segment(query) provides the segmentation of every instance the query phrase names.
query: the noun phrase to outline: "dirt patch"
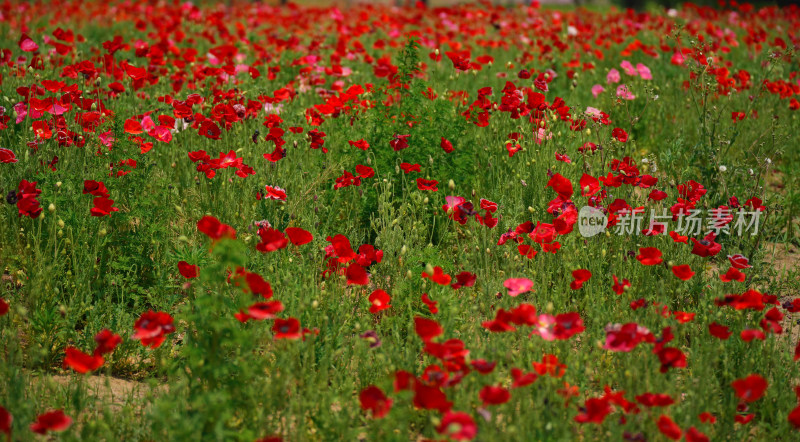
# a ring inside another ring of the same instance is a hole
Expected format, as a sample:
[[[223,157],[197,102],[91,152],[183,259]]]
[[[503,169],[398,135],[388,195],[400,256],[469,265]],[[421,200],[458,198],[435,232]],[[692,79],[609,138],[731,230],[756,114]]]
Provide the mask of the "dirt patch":
[[[797,272],[800,267],[800,251],[797,247],[790,243],[771,243],[767,242],[764,246],[766,252],[765,261],[773,267],[780,277],[784,277],[791,272]]]
[[[785,184],[784,176],[782,172],[776,169],[768,172],[765,178],[766,184],[768,189],[774,192],[781,194],[785,192]]]
[[[154,388],[147,383],[121,379],[102,375],[100,376],[88,376],[84,379],[88,395],[94,398],[96,404],[101,408],[107,406],[117,411],[129,404],[140,405],[143,399],[151,393],[158,394],[166,391],[166,386],[161,385]],[[40,385],[50,385],[60,387],[69,387],[79,381],[74,376],[61,375],[34,377],[32,383]]]

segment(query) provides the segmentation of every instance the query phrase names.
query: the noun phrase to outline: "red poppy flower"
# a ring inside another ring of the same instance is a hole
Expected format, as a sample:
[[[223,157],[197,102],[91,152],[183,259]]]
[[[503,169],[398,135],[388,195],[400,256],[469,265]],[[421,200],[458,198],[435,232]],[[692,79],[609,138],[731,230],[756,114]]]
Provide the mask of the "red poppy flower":
[[[488,374],[493,371],[497,364],[496,362],[489,362],[483,359],[476,359],[471,361],[470,360],[470,365],[477,371],[482,374]]]
[[[671,270],[675,276],[682,280],[686,281],[692,278],[695,274],[695,273],[688,264],[673,266]]]
[[[645,247],[640,249],[640,254],[635,258],[644,265],[650,266],[659,264],[663,262],[662,256],[662,252],[658,248],[652,247]]]
[[[509,142],[506,143],[506,148],[508,152],[508,157],[512,157],[518,152],[522,150],[522,148],[520,144],[516,144]]]
[[[581,195],[585,197],[592,196],[596,194],[601,191],[598,179],[588,174],[584,173],[579,181],[579,185],[581,189]]]
[[[267,320],[274,319],[278,313],[284,310],[283,304],[279,301],[267,301],[265,302],[258,302],[248,307],[246,315],[240,312],[240,316],[236,316],[241,322],[245,322],[249,319],[262,320]]]
[[[346,272],[347,284],[350,285],[368,285],[369,279],[366,270],[360,265],[356,263],[351,263],[347,268]]]
[[[671,396],[667,394],[657,393],[650,393],[648,392],[641,395],[636,396],[635,399],[636,401],[644,406],[649,407],[663,407],[671,405],[675,403]]]
[[[423,279],[428,278],[433,282],[440,285],[449,285],[451,281],[451,276],[444,273],[442,268],[438,266],[433,268],[433,273],[429,275],[426,271],[423,271],[421,275]]]
[[[622,295],[622,294],[626,288],[630,288],[631,284],[629,280],[625,279],[624,278],[621,284],[616,276],[617,275],[612,275],[614,283],[613,287],[612,288],[617,295]]]
[[[764,341],[766,339],[766,335],[761,330],[753,329],[748,329],[740,331],[740,337],[744,342],[749,342],[755,339]]]
[[[443,434],[453,440],[462,441],[468,441],[474,439],[477,434],[477,426],[472,418],[469,414],[461,412],[454,412],[448,411],[443,416],[440,424],[436,430],[439,434]]]
[[[572,290],[579,290],[583,285],[586,282],[591,278],[592,274],[589,270],[583,269],[579,269],[572,272],[572,275],[574,279],[571,283],[570,286]]]
[[[312,241],[313,237],[311,233],[301,228],[293,227],[288,227],[284,230],[286,234],[293,245],[298,246],[306,244]]]
[[[516,331],[516,328],[511,323],[513,316],[512,314],[501,308],[497,310],[494,320],[488,321],[484,321],[482,324],[483,327],[492,332],[496,333],[511,332]]]
[[[184,278],[191,279],[198,277],[198,273],[199,267],[196,265],[192,265],[184,261],[178,261],[178,268],[180,273]]]
[[[512,368],[510,372],[513,380],[512,387],[510,388],[520,388],[531,384],[538,379],[538,375],[532,372],[524,373],[521,369],[517,368]]]
[[[733,281],[744,282],[746,278],[746,275],[734,267],[730,267],[726,273],[718,275],[723,282],[729,282]]]
[[[106,187],[103,182],[96,181],[92,180],[85,180],[84,183],[83,194],[90,194],[97,197],[106,197],[110,196]]]
[[[0,148],[0,163],[2,163],[9,164],[18,162],[18,161],[15,155],[11,150],[4,148]]]
[[[13,416],[2,406],[0,406],[0,433],[5,433],[9,442],[11,439],[11,431],[13,420]]]
[[[394,135],[393,139],[389,143],[394,151],[399,151],[405,149],[409,147],[408,141],[409,135]]]
[[[614,128],[612,131],[612,137],[618,141],[624,143],[628,140],[628,135],[626,131],[620,128]]]
[[[419,190],[424,191],[438,191],[438,180],[428,180],[421,178],[417,178],[416,182]]]
[[[475,284],[477,277],[475,274],[465,271],[463,271],[455,276],[456,282],[451,284],[451,288],[455,289],[459,289],[463,287],[471,287]]]
[[[419,381],[414,381],[414,394],[413,403],[415,407],[423,409],[434,410],[444,413],[451,409],[452,405],[452,402],[448,401],[444,392],[437,386],[431,386]]]
[[[661,364],[660,373],[666,373],[671,368],[685,368],[687,365],[687,359],[684,353],[678,349],[673,347],[665,347],[656,352]]]
[[[498,405],[503,404],[509,401],[511,396],[508,390],[500,386],[485,386],[479,393],[479,397],[483,402],[483,406],[492,405]]]
[[[153,348],[158,348],[164,342],[166,334],[174,333],[175,329],[173,322],[173,318],[168,314],[164,312],[155,312],[151,310],[142,314],[139,319],[135,322],[134,327],[136,331],[132,338],[136,340],[140,340],[143,345]]]
[[[3,316],[8,313],[9,309],[9,304],[2,298],[0,298],[0,316]]]
[[[709,423],[713,424],[716,423],[716,417],[712,414],[708,412],[702,412],[698,417],[701,422],[704,423]]]
[[[355,168],[356,174],[361,178],[367,178],[374,177],[375,173],[373,168],[367,166],[361,165],[357,165]]]
[[[713,322],[708,326],[709,332],[712,336],[722,340],[726,340],[733,334],[728,327],[722,325],[715,322]]]
[[[755,416],[754,412],[753,414],[741,415],[737,415],[734,417],[734,421],[743,425],[747,424],[753,420]]]
[[[387,397],[381,389],[373,385],[372,385],[360,391],[359,398],[360,406],[364,411],[371,410],[373,418],[383,418],[391,409],[393,402],[393,400]]]
[[[96,343],[96,347],[94,351],[94,355],[100,355],[110,353],[121,343],[121,337],[107,329],[102,329],[99,333],[95,335],[94,339]]]
[[[368,299],[371,304],[369,311],[374,314],[391,307],[390,303],[391,299],[390,295],[381,289],[377,289],[371,293]]]
[[[18,42],[19,48],[24,52],[36,52],[39,48],[38,44],[30,38],[27,34],[23,33],[20,38]]]
[[[283,232],[269,227],[263,227],[258,229],[258,234],[261,240],[256,246],[257,250],[263,253],[272,252],[285,248],[288,244],[288,240]]]
[[[668,438],[674,440],[680,440],[682,436],[682,431],[678,425],[669,417],[665,415],[661,415],[658,420],[657,423],[658,428],[661,433]]]
[[[679,243],[688,243],[688,236],[683,236],[673,231],[669,231],[669,235],[673,240],[674,242]]]
[[[106,216],[110,216],[111,213],[119,211],[119,208],[113,207],[114,202],[115,201],[104,197],[96,197],[93,201],[94,207],[90,209],[91,216],[99,217]]]
[[[437,306],[438,302],[436,301],[431,300],[428,294],[427,293],[423,293],[421,297],[422,302],[427,306],[431,314],[437,314],[439,310]]]
[[[64,360],[64,368],[71,368],[79,373],[85,373],[96,370],[102,366],[104,362],[104,360],[102,356],[98,354],[91,355],[84,353],[78,349],[70,346],[65,349],[66,356]]]
[[[38,416],[36,421],[30,425],[31,431],[43,435],[50,431],[59,432],[67,430],[71,425],[72,419],[64,414],[63,410],[59,409],[60,410],[50,411]]]
[[[441,144],[440,142],[441,147],[446,153],[450,153],[454,151],[454,149],[452,143],[448,140],[443,137],[441,137]]]
[[[643,342],[652,342],[656,339],[646,327],[633,323],[627,323],[623,325],[617,324],[613,324],[606,326],[606,340],[603,348],[607,350],[621,352],[627,352],[631,351]]]
[[[686,442],[708,442],[710,439],[704,434],[700,432],[697,428],[693,427],[689,427],[686,431]]]
[[[655,201],[661,201],[667,197],[668,196],[666,192],[660,191],[662,190],[653,189],[648,196],[648,199]]]
[[[349,140],[348,143],[352,146],[365,151],[370,147],[369,143],[365,140],[361,139],[362,140],[353,141]]]
[[[691,253],[701,257],[705,257],[712,256],[718,254],[721,250],[722,245],[714,241],[716,235],[712,232],[701,240],[698,240],[692,237],[693,247]]]
[[[546,374],[556,378],[560,378],[564,376],[567,366],[559,361],[558,356],[551,354],[545,354],[542,359],[542,362],[532,362],[532,365],[537,374],[541,376]]]
[[[746,402],[753,402],[763,397],[768,385],[766,380],[758,374],[751,374],[750,376],[733,381],[731,385],[734,389],[737,397]]]
[[[796,429],[800,428],[800,405],[799,405],[793,409],[792,410],[787,417],[787,419],[794,428]]]
[[[611,407],[608,400],[601,398],[590,398],[584,403],[583,412],[575,416],[574,420],[579,423],[591,423],[602,424],[605,419],[612,411]]]
[[[276,318],[273,325],[274,339],[299,339],[302,335],[299,320],[291,317],[287,319]]]
[[[413,172],[420,172],[422,167],[418,164],[411,164],[407,163],[403,162],[405,163],[401,163],[400,167],[406,175],[407,174]]]
[[[536,309],[532,304],[523,303],[511,310],[511,314],[510,321],[518,325],[523,325],[532,326],[537,324],[538,319],[536,313]]]
[[[546,187],[552,187],[555,192],[561,197],[565,200],[569,200],[572,196],[574,191],[571,181],[556,172],[550,179],[546,185]]]
[[[727,257],[733,268],[738,269],[750,268],[752,267],[749,263],[749,259],[740,254],[733,255],[728,255]]]
[[[17,199],[16,205],[18,210],[18,216],[27,216],[33,219],[37,219],[43,210],[37,198],[43,190],[36,188],[37,182],[29,182],[23,179],[19,184],[16,195]]]
[[[415,322],[415,333],[426,343],[443,333],[443,329],[439,323],[435,321],[417,316],[414,320]]]
[[[341,234],[338,234],[333,237],[327,237],[326,240],[330,242],[335,254],[338,258],[338,262],[343,263],[347,262],[355,258],[356,254],[353,250],[348,238]]]
[[[198,221],[197,227],[199,231],[205,234],[214,241],[224,238],[236,239],[236,231],[230,226],[222,223],[216,218],[212,216],[205,216]]]
[[[281,201],[287,201],[287,194],[285,190],[279,187],[266,185],[265,188],[265,193],[264,198],[271,199]]]

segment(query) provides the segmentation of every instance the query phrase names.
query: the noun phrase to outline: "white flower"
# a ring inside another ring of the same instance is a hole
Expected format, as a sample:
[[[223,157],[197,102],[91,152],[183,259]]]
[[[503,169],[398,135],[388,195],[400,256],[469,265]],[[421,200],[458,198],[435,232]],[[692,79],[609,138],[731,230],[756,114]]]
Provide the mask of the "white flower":
[[[723,165],[719,166],[719,171],[724,173],[725,172],[727,171],[727,167]]]

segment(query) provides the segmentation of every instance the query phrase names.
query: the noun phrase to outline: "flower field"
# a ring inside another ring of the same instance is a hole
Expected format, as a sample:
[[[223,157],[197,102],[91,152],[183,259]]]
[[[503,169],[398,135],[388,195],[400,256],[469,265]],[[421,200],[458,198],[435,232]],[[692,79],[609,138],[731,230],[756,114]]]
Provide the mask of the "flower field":
[[[800,7],[758,7],[734,1],[645,12],[492,5],[489,1],[446,6],[362,4],[321,6],[242,1],[220,2],[54,0],[0,3],[0,273],[0,439],[90,441],[559,440],[792,440],[800,434],[800,62]]]

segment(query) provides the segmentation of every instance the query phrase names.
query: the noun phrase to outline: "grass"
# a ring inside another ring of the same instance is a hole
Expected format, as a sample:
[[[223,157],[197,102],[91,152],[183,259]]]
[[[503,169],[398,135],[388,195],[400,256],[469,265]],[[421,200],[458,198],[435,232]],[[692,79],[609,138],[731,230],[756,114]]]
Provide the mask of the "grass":
[[[253,4],[156,4],[59,1],[6,5],[0,27],[9,51],[0,68],[5,127],[0,133],[0,189],[3,197],[0,236],[1,299],[10,307],[0,318],[3,354],[0,405],[12,415],[11,440],[37,438],[29,427],[47,411],[64,410],[43,425],[49,436],[66,440],[257,440],[273,436],[289,440],[414,440],[425,438],[492,440],[566,440],[634,437],[704,439],[791,439],[796,430],[798,325],[793,302],[798,291],[797,106],[798,60],[788,34],[800,18],[797,8],[729,12],[686,6],[673,17],[660,12],[554,11],[473,4],[433,10],[394,9],[368,4],[340,10]],[[763,207],[757,235],[719,235],[713,255],[692,248],[706,230],[681,243],[664,235],[615,234],[623,206],[661,214],[683,202],[705,211],[737,205]],[[576,212],[591,203],[613,215],[608,231],[592,237],[581,236]],[[737,253],[749,260],[744,281],[723,281]],[[509,295],[518,277],[533,283],[530,291]],[[708,326],[727,326],[729,338],[713,337]],[[660,263],[648,265],[649,247],[661,252]],[[629,334],[613,339],[620,325],[634,323]],[[676,276],[683,264],[694,273],[686,281]],[[622,83],[636,98],[622,99]]]

